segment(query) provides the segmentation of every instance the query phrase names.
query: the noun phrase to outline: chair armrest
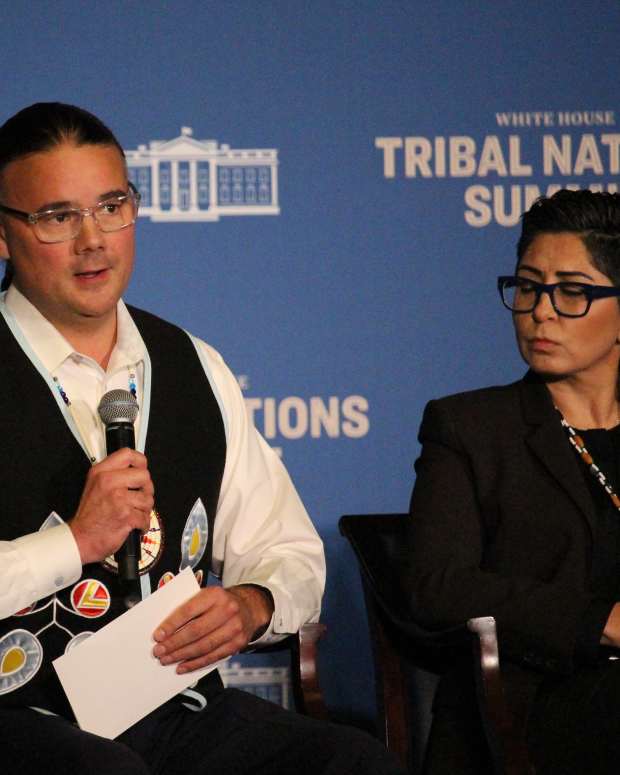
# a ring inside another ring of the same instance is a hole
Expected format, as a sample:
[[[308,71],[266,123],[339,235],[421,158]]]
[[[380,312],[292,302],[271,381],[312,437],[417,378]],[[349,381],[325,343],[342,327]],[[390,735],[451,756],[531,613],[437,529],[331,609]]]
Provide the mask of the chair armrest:
[[[319,684],[317,662],[318,642],[328,629],[324,623],[311,623],[302,625],[298,632],[290,635],[278,642],[258,648],[256,653],[288,652],[290,661],[291,686],[295,708],[298,712],[313,718],[328,720],[328,713]]]
[[[291,666],[293,694],[296,706],[299,712],[314,718],[327,720],[328,716],[327,709],[323,699],[319,684],[317,665],[317,652],[318,642],[326,632],[326,625],[322,623],[310,623],[302,626],[297,634],[293,636]]]
[[[467,628],[472,634],[472,645],[474,656],[474,666],[478,699],[483,726],[496,772],[501,772],[507,775],[533,775],[534,769],[529,760],[524,730],[518,728],[505,700],[501,680],[499,654],[495,619],[491,617],[478,617],[467,621]]]

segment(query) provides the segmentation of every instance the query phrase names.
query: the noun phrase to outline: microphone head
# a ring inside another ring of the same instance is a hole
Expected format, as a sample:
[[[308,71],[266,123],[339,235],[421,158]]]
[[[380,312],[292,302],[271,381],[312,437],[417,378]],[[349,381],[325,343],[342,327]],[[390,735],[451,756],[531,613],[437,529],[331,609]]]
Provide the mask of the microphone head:
[[[107,426],[113,423],[120,422],[134,423],[139,410],[139,406],[135,397],[132,393],[127,390],[121,389],[114,389],[103,395],[98,407],[98,413],[103,423]]]

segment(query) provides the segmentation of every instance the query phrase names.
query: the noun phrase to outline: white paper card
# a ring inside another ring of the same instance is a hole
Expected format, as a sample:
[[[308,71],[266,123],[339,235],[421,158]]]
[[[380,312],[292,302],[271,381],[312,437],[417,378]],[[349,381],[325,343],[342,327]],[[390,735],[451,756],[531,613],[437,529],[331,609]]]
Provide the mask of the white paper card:
[[[172,580],[134,607],[54,661],[53,664],[81,729],[113,739],[169,699],[194,683],[221,663],[180,675],[176,673],[176,664],[162,666],[152,653],[155,643],[152,634],[160,623],[177,607],[198,592],[199,586],[191,569],[187,568]]]

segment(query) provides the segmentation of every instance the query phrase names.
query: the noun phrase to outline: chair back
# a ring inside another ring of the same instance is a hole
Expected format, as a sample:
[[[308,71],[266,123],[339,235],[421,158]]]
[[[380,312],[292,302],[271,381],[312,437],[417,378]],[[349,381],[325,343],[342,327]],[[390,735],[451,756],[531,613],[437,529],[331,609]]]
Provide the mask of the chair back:
[[[432,640],[425,631],[415,627],[407,613],[401,579],[401,564],[406,548],[406,535],[408,514],[346,515],[339,520],[340,533],[349,541],[358,561],[364,593],[373,658],[377,712],[377,735],[411,772],[421,772],[430,725],[432,701],[438,678],[431,649]]]
[[[339,521],[340,532],[349,541],[358,561],[364,591],[375,674],[378,735],[412,773],[422,773],[430,728],[432,703],[439,675],[456,660],[468,656],[475,682],[479,710],[491,768],[499,775],[533,775],[534,770],[530,761],[523,732],[506,703],[502,686],[495,620],[489,616],[475,618],[449,629],[433,632],[422,629],[412,619],[408,606],[408,595],[403,583],[405,558],[408,551],[409,514],[344,515]]]

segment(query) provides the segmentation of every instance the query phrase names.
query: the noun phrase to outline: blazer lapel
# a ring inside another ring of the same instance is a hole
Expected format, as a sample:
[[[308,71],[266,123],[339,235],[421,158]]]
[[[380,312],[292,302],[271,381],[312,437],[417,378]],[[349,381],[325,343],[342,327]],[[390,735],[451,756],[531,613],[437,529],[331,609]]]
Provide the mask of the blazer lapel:
[[[581,463],[569,443],[551,399],[550,394],[543,382],[533,372],[529,372],[520,384],[521,400],[524,420],[532,431],[524,439],[533,453],[569,495],[584,515],[593,531],[595,523],[594,504],[583,478],[583,473],[580,469]]]

